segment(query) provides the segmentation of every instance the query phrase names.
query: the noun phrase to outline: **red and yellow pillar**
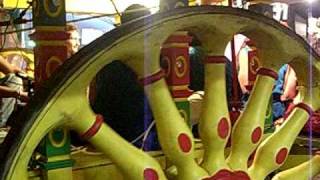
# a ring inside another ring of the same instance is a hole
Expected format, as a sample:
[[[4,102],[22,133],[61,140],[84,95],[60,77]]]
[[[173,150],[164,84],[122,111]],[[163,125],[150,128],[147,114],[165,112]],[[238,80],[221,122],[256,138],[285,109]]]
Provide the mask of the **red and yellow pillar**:
[[[54,72],[67,58],[67,52],[66,41],[69,37],[65,30],[66,22],[65,13],[66,15],[65,6],[65,0],[58,0],[54,1],[44,0],[34,0],[32,5],[33,11],[33,23],[36,31],[30,37],[37,43],[34,49],[35,59],[35,80],[37,86],[47,80]],[[40,143],[37,150],[44,158],[37,162],[43,170],[42,173],[47,180],[72,179],[72,168],[73,162],[70,158],[70,139],[68,131],[64,128],[57,128],[49,133]]]
[[[188,54],[189,48],[189,44],[192,39],[189,35],[188,37],[188,32],[184,31],[177,31],[169,37],[166,41],[162,46],[161,55],[162,56],[161,61],[162,65],[164,68],[166,79],[166,81],[172,95],[178,109],[180,113],[188,124],[191,125],[190,118],[190,107],[189,103],[187,99],[192,93],[188,88],[190,81],[190,67],[189,52]]]
[[[189,44],[192,40],[192,37],[189,36],[187,31],[177,31],[170,36],[164,43],[161,50],[161,64],[164,69],[165,73],[166,81],[176,105],[180,113],[185,120],[188,125],[191,125],[190,118],[190,105],[187,99],[191,94],[192,92],[188,87],[190,83],[190,71],[189,48]],[[163,11],[181,7],[188,6],[188,0],[162,0],[160,3],[160,10]]]
[[[43,0],[37,0],[33,2],[33,20],[35,31],[30,37],[37,43],[34,49],[35,57],[35,79],[37,83],[41,83],[49,78],[56,68],[64,62],[67,58],[67,47],[64,45],[69,36],[65,31],[66,20],[65,17],[65,4],[64,0],[53,1]]]

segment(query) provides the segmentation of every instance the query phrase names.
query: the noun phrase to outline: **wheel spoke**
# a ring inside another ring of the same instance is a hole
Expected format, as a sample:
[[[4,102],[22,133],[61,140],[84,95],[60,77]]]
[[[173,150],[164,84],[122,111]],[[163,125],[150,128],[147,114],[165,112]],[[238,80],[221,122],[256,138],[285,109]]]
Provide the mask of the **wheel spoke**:
[[[226,64],[227,59],[223,56],[211,56],[207,58],[207,63],[205,67],[205,94],[203,108],[202,112],[202,116],[199,123],[200,133],[201,138],[204,146],[204,154],[202,166],[210,173],[208,174],[213,174],[219,170],[227,168],[227,165],[225,161],[224,152],[225,147],[230,134],[231,128],[228,111],[227,104],[225,73]]]
[[[113,60],[119,60],[132,68],[140,78],[160,70],[159,61],[161,45],[171,34],[180,30],[184,30],[189,32],[199,39],[204,50],[215,55],[224,53],[226,44],[233,35],[240,33],[256,41],[262,66],[275,68],[284,63],[289,63],[295,68],[300,85],[308,85],[307,90],[313,92],[312,96],[306,96],[301,104],[295,108],[283,126],[260,144],[264,124],[265,116],[274,81],[270,76],[270,71],[259,74],[247,106],[233,129],[231,153],[226,161],[223,154],[225,145],[230,133],[230,125],[226,103],[225,82],[225,65],[217,63],[206,65],[206,94],[200,127],[205,149],[203,168],[194,161],[194,144],[192,134],[178,111],[163,77],[156,73],[149,79],[144,79],[146,93],[150,103],[156,123],[160,141],[165,158],[161,158],[161,164],[166,159],[175,166],[167,170],[176,170],[178,176],[173,179],[186,180],[225,179],[250,179],[259,180],[280,166],[286,158],[295,138],[309,117],[311,108],[314,110],[320,107],[319,96],[320,69],[319,63],[320,57],[313,52],[310,55],[310,47],[299,37],[288,29],[273,21],[263,16],[242,10],[223,7],[194,7],[179,9],[165,13],[161,13],[125,24],[114,30],[109,32],[85,47],[66,62],[37,92],[36,96],[29,103],[29,108],[24,113],[25,118],[13,126],[0,150],[3,154],[0,158],[1,163],[0,179],[12,180],[28,178],[28,163],[35,149],[42,137],[55,127],[67,124],[85,137],[96,147],[109,157],[121,171],[125,179],[153,180],[166,178],[159,164],[146,153],[135,148],[123,139],[91,111],[86,98],[83,93],[98,70]],[[299,176],[298,171],[306,171],[310,163],[301,165],[291,172],[279,174],[279,178],[293,177],[307,177],[307,172],[303,175]],[[248,158],[258,145],[253,164],[248,171],[247,164]],[[315,157],[311,162],[315,172],[319,171],[319,158]],[[90,175],[83,173],[85,179],[90,177],[92,170],[85,169]],[[308,63],[308,58],[313,60]]]
[[[173,164],[177,166],[178,174],[178,179],[189,180],[200,179],[208,175],[201,167],[199,167],[196,163],[194,159],[194,142],[192,134],[183,119],[174,103],[164,79],[162,79],[146,86],[146,91],[156,123],[157,130],[159,137],[160,144],[164,153]]]
[[[283,164],[287,157],[293,143],[301,130],[309,118],[313,110],[310,105],[303,103],[299,103],[294,109],[286,121],[279,130],[274,133],[261,143],[257,150],[255,158],[253,163],[249,170],[251,177],[259,179],[263,179],[265,177],[274,170],[278,168]],[[308,103],[311,96],[310,95],[304,97],[303,101]],[[315,103],[312,107],[316,109],[320,108],[319,103]],[[317,102],[318,98],[317,96],[313,102]],[[312,92],[319,92],[316,90]]]
[[[154,159],[142,151],[130,144],[120,136],[106,124],[102,122],[101,115],[95,115],[89,107],[88,104],[82,101],[81,105],[82,103],[88,106],[81,108],[81,112],[76,115],[72,115],[71,119],[75,122],[77,121],[77,123],[73,123],[72,127],[84,137],[86,137],[89,142],[104,153],[111,161],[115,163],[122,173],[125,179],[140,180],[165,180],[166,178],[158,162]]]
[[[272,90],[277,74],[273,71],[265,68],[261,68],[258,72],[257,78],[254,87],[246,106],[245,111],[241,115],[235,125],[232,133],[231,144],[231,150],[230,155],[228,158],[228,165],[234,169],[247,170],[247,162],[249,157],[253,152],[258,145],[261,139],[263,133],[264,125],[265,118]]]
[[[318,155],[316,155],[310,160],[297,166],[287,170],[281,172],[272,178],[272,180],[291,180],[296,179],[303,180],[312,179],[312,178],[320,173],[320,156]]]

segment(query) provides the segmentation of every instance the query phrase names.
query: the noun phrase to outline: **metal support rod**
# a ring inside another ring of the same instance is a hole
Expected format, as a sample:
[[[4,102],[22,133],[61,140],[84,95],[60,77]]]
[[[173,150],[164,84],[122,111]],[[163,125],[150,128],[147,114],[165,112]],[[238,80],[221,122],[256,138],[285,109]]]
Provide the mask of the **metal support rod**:
[[[237,65],[235,51],[235,45],[234,36],[233,36],[231,41],[231,45],[232,69],[232,103],[239,102],[238,84],[237,73]],[[228,4],[231,8],[234,0],[228,0]]]

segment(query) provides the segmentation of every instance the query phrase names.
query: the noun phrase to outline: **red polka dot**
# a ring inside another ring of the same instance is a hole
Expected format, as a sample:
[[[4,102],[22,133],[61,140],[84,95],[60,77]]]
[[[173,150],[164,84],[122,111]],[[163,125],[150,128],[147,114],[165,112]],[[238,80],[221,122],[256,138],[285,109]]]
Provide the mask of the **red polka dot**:
[[[255,128],[255,129],[252,133],[251,137],[252,143],[256,144],[257,143],[258,143],[262,135],[262,131],[261,127],[259,127]]]
[[[312,108],[307,104],[303,103],[299,103],[294,107],[298,107],[304,110],[311,116],[312,116],[314,112]]]
[[[159,178],[157,173],[154,169],[148,168],[144,170],[144,180],[158,180]]]
[[[218,126],[218,133],[219,137],[221,137],[223,139],[227,138],[227,137],[229,133],[229,124],[227,119],[225,118],[223,118],[219,121]]]
[[[185,134],[183,133],[179,135],[178,138],[178,142],[180,147],[182,151],[186,153],[190,151],[192,146],[192,144],[190,138]]]
[[[288,149],[287,148],[283,148],[277,153],[276,158],[276,163],[280,165],[281,164],[284,162],[288,154]]]
[[[96,119],[94,123],[86,132],[81,135],[82,138],[85,139],[89,139],[93,137],[100,129],[101,128],[103,123],[104,123],[104,119],[102,115],[98,114],[96,115]]]

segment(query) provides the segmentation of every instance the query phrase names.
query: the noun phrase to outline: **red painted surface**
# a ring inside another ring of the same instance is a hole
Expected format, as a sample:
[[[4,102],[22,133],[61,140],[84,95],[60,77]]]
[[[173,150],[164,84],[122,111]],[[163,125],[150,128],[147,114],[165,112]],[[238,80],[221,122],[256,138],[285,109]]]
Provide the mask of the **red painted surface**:
[[[178,47],[162,48],[161,51],[161,56],[165,58],[165,59],[169,59],[169,64],[165,65],[170,68],[167,69],[167,74],[166,79],[168,86],[188,85],[190,82],[190,67],[189,50],[189,46],[185,46],[187,47]],[[176,68],[180,73],[182,72],[186,72],[181,77],[175,72]],[[181,59],[182,56],[186,62],[182,63],[183,62],[178,60]]]
[[[300,103],[295,106],[304,110],[305,110],[311,117],[314,112],[312,108],[307,104],[303,103]]]
[[[144,180],[158,180],[159,178],[157,173],[154,169],[148,168],[144,170]]]
[[[168,78],[170,74],[172,66],[171,68],[171,66],[170,59],[167,57],[162,57],[160,63],[160,65],[165,74],[165,78]]]
[[[144,85],[145,86],[153,83],[161,79],[165,76],[165,72],[162,70],[160,70],[154,74],[151,75],[143,78],[141,80],[140,78],[140,83]]]
[[[276,80],[278,79],[278,75],[277,72],[276,72],[271,69],[265,68],[259,68],[259,70],[257,72],[258,75],[263,75],[268,76]]]
[[[192,93],[194,91],[187,89],[183,90],[177,90],[171,91],[173,98],[184,98],[189,97]]]
[[[225,56],[208,56],[204,61],[204,63],[210,64],[211,63],[226,63],[227,60]]]
[[[49,45],[38,44],[34,49],[35,59],[35,77],[36,85],[49,78],[48,75],[53,73],[57,66],[52,66],[52,68],[50,68],[50,72],[46,72],[47,63],[50,58],[54,56],[54,57],[58,58],[61,62],[61,63],[65,61],[67,58],[67,48],[64,44],[52,46],[54,45],[47,46]],[[43,31],[37,30],[37,31],[30,35],[30,38],[35,41],[44,41],[48,43],[48,42],[53,41],[58,41],[62,42],[62,43],[68,39],[70,35],[69,35],[64,31]]]
[[[35,79],[37,83],[41,82],[49,78],[47,75],[46,69],[47,65],[49,59],[54,56],[61,60],[61,62],[64,62],[67,58],[67,50],[66,46],[36,46],[34,49],[35,54],[37,54],[37,56],[35,56],[35,66]],[[55,67],[49,70],[51,71],[49,74],[53,72],[57,67]]]
[[[100,129],[104,121],[104,119],[102,115],[98,114],[96,115],[96,119],[94,123],[85,133],[81,135],[81,138],[86,139],[88,139],[94,136]]]
[[[253,144],[254,142],[254,144],[258,143],[262,135],[262,131],[261,127],[257,127],[257,129],[256,127],[252,133],[251,138]]]
[[[252,50],[248,52],[248,79],[251,83],[249,84],[254,84],[254,82],[256,78],[257,72],[260,67],[260,64],[258,56],[258,51],[256,50]]]
[[[58,61],[54,60],[56,61],[50,61],[50,58],[49,61],[48,60],[46,66],[49,68],[46,68],[46,76],[51,76],[55,71],[62,63],[60,59]]]
[[[234,171],[234,172],[225,169],[218,171],[216,174],[211,177],[209,177],[202,180],[250,180],[250,178],[247,173],[246,173],[242,171]]]
[[[190,151],[192,147],[192,143],[191,140],[187,134],[181,133],[178,137],[178,142],[181,150],[185,153],[191,152]]]
[[[251,156],[250,154],[247,164],[248,169],[252,164],[256,153],[256,148],[252,154],[251,152]]]
[[[230,118],[231,122],[231,123],[233,126],[241,114],[240,110],[231,110],[229,113]]]
[[[300,105],[299,107],[306,110],[309,114],[309,115],[312,114],[308,121],[305,125],[302,131],[302,132],[307,133],[309,134],[311,130],[314,136],[315,135],[320,135],[320,109],[317,111],[312,111],[311,107],[306,109],[304,108]],[[290,102],[289,106],[288,106],[284,116],[284,119],[287,120],[289,116],[297,106],[295,104],[291,103]],[[306,106],[308,106],[307,104]]]
[[[309,119],[307,123],[305,125],[302,131],[306,133],[310,134],[310,131],[312,131],[312,134],[315,135],[320,135],[320,110],[316,111],[315,111]]]
[[[67,40],[70,36],[69,34],[64,31],[54,31],[56,32],[50,31],[38,31],[29,36],[33,40]]]
[[[238,64],[235,50],[235,41],[234,37],[233,37],[230,43],[231,43],[231,51],[232,57],[231,61],[232,65],[232,94],[231,101],[236,102],[240,102],[239,83],[238,75],[238,71],[237,64]],[[232,6],[232,0],[229,0],[229,6],[233,7]]]
[[[287,148],[283,148],[280,150],[279,151],[276,156],[276,163],[280,165],[281,164],[284,162],[288,154],[288,149]]]
[[[221,119],[218,124],[218,134],[220,138],[225,139],[226,139],[229,133],[229,129],[230,129],[228,121],[225,117]]]

